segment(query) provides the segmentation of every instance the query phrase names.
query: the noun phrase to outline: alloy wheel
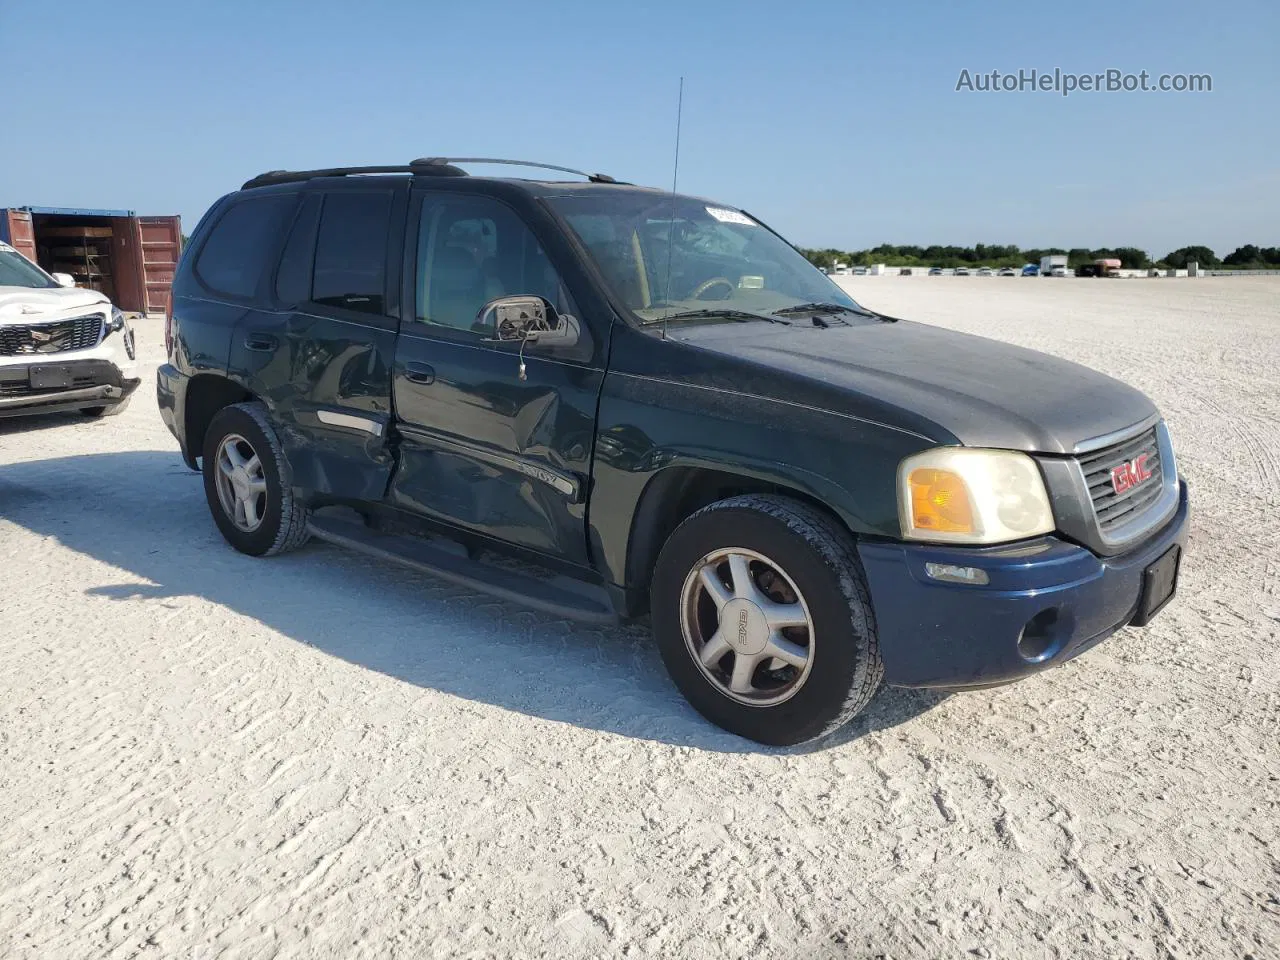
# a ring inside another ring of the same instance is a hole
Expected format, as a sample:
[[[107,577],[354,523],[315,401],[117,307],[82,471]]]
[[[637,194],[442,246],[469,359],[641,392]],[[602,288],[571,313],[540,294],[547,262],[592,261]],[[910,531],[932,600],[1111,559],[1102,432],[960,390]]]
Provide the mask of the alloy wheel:
[[[808,606],[794,581],[778,564],[758,552],[743,548],[724,548],[708,554],[691,568],[681,592],[681,626],[688,651],[706,678],[730,699],[752,706],[772,706],[791,698],[809,677],[814,651],[814,626]]]
[[[222,508],[237,529],[249,533],[256,531],[263,522],[267,501],[267,483],[260,458],[249,441],[239,434],[229,434],[220,442],[215,459],[215,483]]]

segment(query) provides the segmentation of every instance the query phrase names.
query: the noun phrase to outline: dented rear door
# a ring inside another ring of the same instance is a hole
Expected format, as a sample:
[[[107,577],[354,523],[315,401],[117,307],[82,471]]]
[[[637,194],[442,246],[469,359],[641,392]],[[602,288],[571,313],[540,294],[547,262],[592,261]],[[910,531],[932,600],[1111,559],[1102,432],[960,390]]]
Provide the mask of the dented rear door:
[[[238,323],[232,342],[230,372],[267,403],[279,427],[295,485],[338,497],[365,500],[383,498],[393,466],[387,444],[391,410],[391,374],[396,341],[399,273],[399,238],[403,232],[404,190],[356,183],[303,191],[269,291],[276,310],[250,312]]]

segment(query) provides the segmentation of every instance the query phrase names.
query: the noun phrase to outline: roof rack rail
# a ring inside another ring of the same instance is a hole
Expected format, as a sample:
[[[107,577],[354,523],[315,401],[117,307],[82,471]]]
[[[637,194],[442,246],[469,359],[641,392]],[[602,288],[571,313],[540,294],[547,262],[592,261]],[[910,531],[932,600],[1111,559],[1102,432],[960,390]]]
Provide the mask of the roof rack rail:
[[[473,164],[477,163],[520,166],[538,169],[550,170],[582,176],[591,182],[600,183],[618,183],[616,179],[608,175],[600,173],[590,173],[573,168],[536,162],[497,158],[453,157],[440,157],[438,158],[421,158],[412,162],[412,166],[436,166],[458,164]]]
[[[304,181],[315,178],[348,176],[346,175],[405,173],[442,176],[467,176],[464,171],[446,164],[433,165],[429,170],[420,164],[326,168],[302,171],[290,171],[280,170],[263,173],[243,184],[242,189],[250,189],[256,187],[275,184]]]
[[[368,174],[406,173],[423,176],[467,176],[467,172],[454,165],[460,163],[477,163],[511,165],[558,171],[585,177],[589,182],[610,184],[619,182],[612,177],[599,173],[593,174],[567,167],[531,162],[491,158],[419,158],[406,165],[390,165],[328,168],[302,171],[275,170],[261,174],[243,183],[242,190],[269,185],[304,181],[316,178]]]

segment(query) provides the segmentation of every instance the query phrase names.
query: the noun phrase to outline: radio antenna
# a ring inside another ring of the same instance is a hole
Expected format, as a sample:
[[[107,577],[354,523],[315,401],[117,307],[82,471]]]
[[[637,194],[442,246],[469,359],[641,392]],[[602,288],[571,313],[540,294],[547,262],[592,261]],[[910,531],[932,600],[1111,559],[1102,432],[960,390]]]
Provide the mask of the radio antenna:
[[[676,216],[680,136],[681,130],[683,91],[683,75],[679,81],[676,131],[675,138],[675,153],[673,169],[673,182],[671,196],[671,215],[669,223],[668,240],[668,258],[664,301],[665,309],[661,331],[662,339],[666,340],[667,324],[667,318],[670,312],[670,297],[672,277],[672,263],[674,228],[674,223]]]

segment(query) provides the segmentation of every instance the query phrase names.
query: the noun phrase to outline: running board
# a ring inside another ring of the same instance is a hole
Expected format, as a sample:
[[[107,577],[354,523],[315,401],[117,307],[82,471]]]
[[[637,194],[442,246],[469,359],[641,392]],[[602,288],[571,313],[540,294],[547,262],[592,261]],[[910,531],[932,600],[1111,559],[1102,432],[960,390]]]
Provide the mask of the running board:
[[[368,529],[363,523],[316,514],[310,521],[310,532],[317,539],[434,575],[453,583],[556,616],[596,624],[616,624],[619,620],[604,589],[561,576],[543,579],[474,560],[427,539],[408,535],[384,534]]]

